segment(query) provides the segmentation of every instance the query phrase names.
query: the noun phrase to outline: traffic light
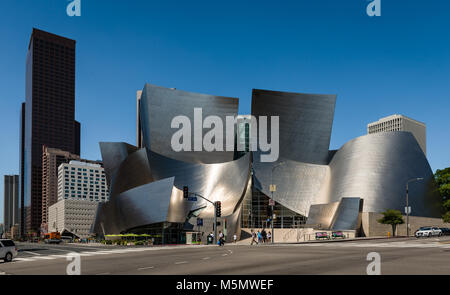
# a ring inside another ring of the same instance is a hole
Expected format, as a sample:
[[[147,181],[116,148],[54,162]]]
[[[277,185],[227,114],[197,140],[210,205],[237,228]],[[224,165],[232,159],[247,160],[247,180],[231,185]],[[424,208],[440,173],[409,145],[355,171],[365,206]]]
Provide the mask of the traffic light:
[[[216,217],[221,217],[221,202],[219,201],[218,200],[215,204],[216,213]]]
[[[183,189],[183,196],[184,198],[188,198],[189,197],[188,186],[184,186]]]

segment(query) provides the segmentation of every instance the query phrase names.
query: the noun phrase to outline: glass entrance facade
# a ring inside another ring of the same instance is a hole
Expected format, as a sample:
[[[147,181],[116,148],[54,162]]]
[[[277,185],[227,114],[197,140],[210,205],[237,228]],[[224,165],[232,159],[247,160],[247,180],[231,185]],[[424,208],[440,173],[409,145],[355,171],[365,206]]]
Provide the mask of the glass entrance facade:
[[[242,204],[241,223],[241,227],[246,228],[267,228],[271,227],[270,221],[271,211],[271,206],[269,206],[269,202],[270,198],[261,192],[252,185],[252,193],[250,197],[244,199]],[[306,223],[306,217],[296,213],[280,204],[276,203],[274,207],[275,220],[274,225],[275,228],[294,228]]]

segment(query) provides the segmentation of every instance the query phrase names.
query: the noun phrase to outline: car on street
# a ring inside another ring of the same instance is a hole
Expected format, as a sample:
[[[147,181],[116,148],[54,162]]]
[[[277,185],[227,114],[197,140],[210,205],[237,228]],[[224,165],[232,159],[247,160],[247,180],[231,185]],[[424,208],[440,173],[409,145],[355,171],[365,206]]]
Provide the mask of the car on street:
[[[442,235],[450,235],[450,229],[448,228],[440,228],[442,232]]]
[[[417,230],[415,234],[416,238],[424,237],[441,236],[443,235],[442,230],[436,227],[422,227]]]
[[[5,263],[6,262],[10,262],[14,259],[13,258],[17,256],[18,252],[18,251],[15,244],[12,240],[8,239],[0,239],[0,259],[3,259]]]

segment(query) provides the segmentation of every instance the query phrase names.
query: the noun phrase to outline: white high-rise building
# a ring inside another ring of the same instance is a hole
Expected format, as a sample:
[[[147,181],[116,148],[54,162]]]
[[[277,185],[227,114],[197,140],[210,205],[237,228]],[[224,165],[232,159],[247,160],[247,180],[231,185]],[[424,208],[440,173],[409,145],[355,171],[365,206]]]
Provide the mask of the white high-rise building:
[[[109,194],[106,182],[106,178],[104,168],[99,164],[95,164],[72,160],[68,163],[61,164],[58,169],[58,200],[68,199],[72,199],[102,202],[106,202],[109,198]]]
[[[387,117],[382,118],[375,122],[367,124],[367,133],[372,134],[382,132],[403,131],[407,131],[412,133],[415,137],[420,146],[426,156],[426,124],[407,117],[399,114],[395,114]]]

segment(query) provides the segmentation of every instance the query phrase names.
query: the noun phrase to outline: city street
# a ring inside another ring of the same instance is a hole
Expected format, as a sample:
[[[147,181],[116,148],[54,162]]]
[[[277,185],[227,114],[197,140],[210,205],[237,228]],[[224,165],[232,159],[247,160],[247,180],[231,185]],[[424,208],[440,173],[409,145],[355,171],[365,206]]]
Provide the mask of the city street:
[[[236,275],[331,274],[365,275],[368,264],[367,253],[376,252],[381,255],[381,273],[386,275],[421,274],[450,274],[450,237],[443,238],[367,240],[321,243],[270,245],[248,246],[250,245],[202,246],[132,247],[65,245],[19,244],[19,256],[11,263],[0,263],[0,274],[19,275],[66,274],[66,268],[69,262],[66,258],[67,253],[76,252],[81,255],[81,275],[153,275],[157,274],[178,275],[222,275],[231,274]]]

